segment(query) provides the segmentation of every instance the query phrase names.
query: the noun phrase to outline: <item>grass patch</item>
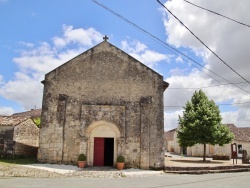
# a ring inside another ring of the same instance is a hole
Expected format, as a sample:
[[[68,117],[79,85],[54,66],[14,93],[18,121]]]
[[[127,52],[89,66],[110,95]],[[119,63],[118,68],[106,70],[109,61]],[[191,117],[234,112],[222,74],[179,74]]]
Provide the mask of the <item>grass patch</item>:
[[[28,164],[32,164],[37,163],[37,159],[35,158],[21,158],[19,159],[0,159],[0,164],[4,164],[2,165],[7,164],[5,165],[10,164],[24,164],[22,165]]]

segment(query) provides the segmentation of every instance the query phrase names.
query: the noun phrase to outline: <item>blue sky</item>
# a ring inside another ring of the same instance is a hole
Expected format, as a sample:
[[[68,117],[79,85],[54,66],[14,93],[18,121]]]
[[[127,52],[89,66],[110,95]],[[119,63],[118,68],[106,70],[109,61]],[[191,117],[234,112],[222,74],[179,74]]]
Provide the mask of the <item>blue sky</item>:
[[[165,46],[160,44],[145,34],[100,6],[91,0],[54,1],[42,0],[26,0],[22,1],[14,0],[0,0],[0,29],[1,33],[0,42],[0,115],[9,115],[13,113],[41,107],[43,87],[41,83],[46,73],[102,41],[104,35],[109,35],[109,42],[122,49],[162,75],[166,81],[170,83],[170,87],[166,90],[164,102],[165,131],[177,127],[178,115],[182,115],[182,108],[173,106],[184,106],[195,90],[186,88],[203,88],[207,95],[218,104],[246,103],[250,101],[250,95],[232,85],[222,85],[215,87],[208,87],[220,84],[244,82],[222,63],[201,44],[154,0],[141,1],[137,0],[124,1],[120,0],[97,0],[99,2],[132,22],[206,67],[226,79],[226,81],[210,73],[206,69],[198,70],[192,66],[192,62],[168,50]],[[245,78],[249,80],[250,60],[250,28],[235,23],[192,6],[181,0],[168,1],[162,0],[162,2],[198,36],[226,62]],[[242,0],[236,3],[232,0],[222,1],[212,0],[208,1],[190,0],[191,2],[233,18],[246,24],[250,24],[250,13],[246,7],[250,7],[250,1]],[[233,105],[221,105],[220,108],[224,123],[233,123],[237,126],[250,126],[250,104],[235,104]],[[249,83],[242,83],[237,85],[250,93]],[[214,79],[208,76],[204,72],[209,73]]]

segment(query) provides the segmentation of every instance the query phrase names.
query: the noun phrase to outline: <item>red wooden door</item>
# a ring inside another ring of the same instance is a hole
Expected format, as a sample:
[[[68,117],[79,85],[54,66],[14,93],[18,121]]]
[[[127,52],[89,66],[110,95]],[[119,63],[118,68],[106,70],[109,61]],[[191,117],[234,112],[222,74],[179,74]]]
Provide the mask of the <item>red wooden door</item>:
[[[104,138],[94,138],[94,166],[104,166]]]

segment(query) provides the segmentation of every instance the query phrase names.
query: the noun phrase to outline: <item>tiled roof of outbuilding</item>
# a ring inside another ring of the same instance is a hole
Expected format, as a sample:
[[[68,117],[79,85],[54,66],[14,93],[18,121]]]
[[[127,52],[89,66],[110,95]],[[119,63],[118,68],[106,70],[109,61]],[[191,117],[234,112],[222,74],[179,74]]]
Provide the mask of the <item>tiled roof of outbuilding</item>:
[[[237,141],[239,141],[250,142],[250,127],[237,127],[233,124],[225,124],[235,136],[234,140]],[[165,137],[167,140],[168,141],[173,141],[174,139],[174,133],[176,130],[177,129],[172,129],[172,130],[165,132]]]
[[[168,141],[173,141],[174,139],[174,134],[176,130],[177,129],[172,129],[172,130],[165,132],[165,137],[167,140]]]
[[[0,116],[0,126],[15,126],[23,122],[29,118],[30,117],[20,116]]]
[[[235,136],[234,140],[237,141],[239,141],[250,142],[250,127],[237,127],[233,124],[226,124],[226,126],[228,126],[230,130]]]
[[[42,109],[32,109],[32,110],[24,112],[18,113],[13,114],[12,116],[28,116],[32,118],[41,117],[41,115]]]

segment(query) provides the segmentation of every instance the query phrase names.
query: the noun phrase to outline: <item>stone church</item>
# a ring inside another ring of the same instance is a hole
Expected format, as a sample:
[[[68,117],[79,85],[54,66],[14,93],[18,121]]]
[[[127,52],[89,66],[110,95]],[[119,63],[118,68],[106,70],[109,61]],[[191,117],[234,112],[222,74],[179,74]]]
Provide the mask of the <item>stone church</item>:
[[[84,153],[87,157],[87,162],[88,166],[115,166],[117,156],[121,154],[125,157],[125,164],[127,168],[156,169],[161,169],[164,165],[164,132],[163,93],[169,84],[163,81],[163,77],[137,60],[107,41],[106,36],[104,41],[74,58],[50,72],[46,74],[43,83],[44,87],[40,135],[40,145],[38,153],[38,161],[43,162],[54,163],[75,164],[79,154]]]

